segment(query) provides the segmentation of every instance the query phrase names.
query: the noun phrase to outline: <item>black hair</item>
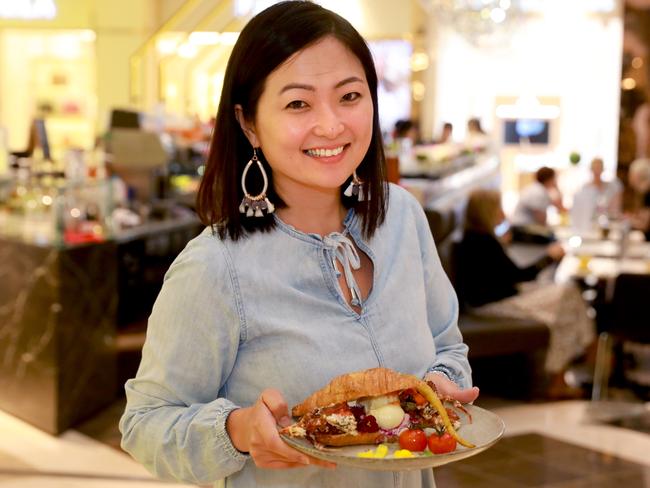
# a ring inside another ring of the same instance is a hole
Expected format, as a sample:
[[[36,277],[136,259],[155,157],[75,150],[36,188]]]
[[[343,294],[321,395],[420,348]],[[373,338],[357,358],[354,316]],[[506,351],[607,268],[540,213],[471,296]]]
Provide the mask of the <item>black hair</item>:
[[[408,133],[414,126],[414,122],[408,119],[402,120],[396,120],[394,127],[394,137],[405,137]]]
[[[377,76],[372,56],[365,41],[349,22],[340,16],[314,3],[307,1],[287,1],[273,5],[256,16],[244,27],[234,47],[227,65],[221,96],[205,170],[197,195],[197,212],[203,223],[217,231],[222,239],[228,236],[235,241],[246,233],[260,230],[267,231],[275,227],[273,216],[266,214],[262,217],[246,217],[239,213],[239,205],[243,197],[240,182],[244,167],[252,155],[252,148],[235,117],[235,105],[240,104],[246,121],[255,121],[257,107],[268,76],[291,56],[328,36],[334,37],[359,59],[365,73],[374,108],[372,137],[368,150],[356,171],[364,186],[364,193],[369,197],[360,202],[356,198],[343,195],[347,182],[341,188],[342,203],[348,208],[353,207],[361,219],[363,235],[368,239],[384,221],[388,202],[388,189],[377,99]],[[271,169],[259,151],[258,156],[266,171],[269,180],[268,197],[279,208],[286,206],[274,190]],[[263,186],[258,171],[250,171],[247,176],[247,187],[252,194]]]
[[[535,174],[536,179],[539,183],[544,184],[554,178],[556,174],[554,169],[544,166],[537,170],[536,175]]]

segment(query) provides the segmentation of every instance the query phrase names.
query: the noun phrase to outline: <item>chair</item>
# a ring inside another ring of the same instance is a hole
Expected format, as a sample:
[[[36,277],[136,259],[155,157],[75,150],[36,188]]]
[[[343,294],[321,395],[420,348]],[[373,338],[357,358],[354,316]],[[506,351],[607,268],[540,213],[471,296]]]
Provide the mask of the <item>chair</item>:
[[[463,340],[469,347],[469,359],[474,369],[474,380],[483,386],[495,388],[504,388],[504,393],[520,392],[525,396],[533,396],[537,383],[538,373],[549,342],[549,331],[546,325],[530,320],[524,320],[512,318],[492,318],[473,314],[469,308],[464,306],[463,293],[455,272],[456,248],[462,222],[458,217],[457,210],[450,208],[445,210],[425,210],[428,221],[443,267],[458,295],[460,311],[458,321],[459,328],[463,336]],[[499,378],[498,384],[493,384],[494,378]],[[507,382],[502,381],[507,377]]]
[[[606,331],[601,333],[599,337],[593,388],[592,393],[592,401],[598,401],[606,398],[611,375],[614,346],[628,342],[646,344],[650,344],[650,321],[648,316],[650,311],[650,275],[640,274],[620,274],[613,283],[613,291],[609,315],[606,321]]]

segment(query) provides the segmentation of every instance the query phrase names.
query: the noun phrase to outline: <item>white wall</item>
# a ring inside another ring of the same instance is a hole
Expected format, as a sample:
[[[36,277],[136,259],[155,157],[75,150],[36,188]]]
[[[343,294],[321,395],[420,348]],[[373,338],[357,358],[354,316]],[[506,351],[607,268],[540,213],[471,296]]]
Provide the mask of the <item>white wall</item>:
[[[463,138],[467,119],[474,116],[480,117],[486,129],[496,132],[495,97],[531,95],[559,98],[561,111],[558,134],[553,153],[547,155],[550,164],[564,164],[570,151],[579,151],[586,162],[596,155],[602,155],[610,171],[616,164],[618,129],[619,94],[622,48],[622,24],[620,12],[605,19],[569,9],[560,16],[544,17],[539,15],[521,20],[514,29],[511,41],[507,47],[498,49],[480,50],[467,43],[464,38],[447,28],[439,29],[435,49],[435,89],[431,108],[434,132],[444,120],[453,122],[455,138]]]

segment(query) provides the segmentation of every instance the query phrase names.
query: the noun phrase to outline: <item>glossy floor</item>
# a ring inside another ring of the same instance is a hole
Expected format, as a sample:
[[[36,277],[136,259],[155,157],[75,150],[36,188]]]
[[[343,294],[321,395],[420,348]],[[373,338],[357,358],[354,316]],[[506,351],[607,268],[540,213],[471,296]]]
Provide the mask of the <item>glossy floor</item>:
[[[627,422],[635,430],[601,422],[613,411],[607,404],[591,410],[588,402],[574,401],[528,405],[477,404],[498,412],[506,423],[507,437],[484,454],[439,469],[436,476],[440,488],[530,487],[561,488],[612,487],[622,484],[627,488],[650,488],[650,435],[645,422]],[[33,488],[147,488],[177,486],[154,480],[142,467],[115,447],[117,438],[114,424],[122,406],[118,404],[82,427],[83,432],[71,430],[59,437],[50,436],[0,411],[0,487]],[[637,412],[650,415],[650,406],[636,406]]]
[[[473,488],[499,487],[504,488],[536,487],[551,488],[611,488],[621,485],[627,488],[650,488],[650,438],[647,421],[650,416],[649,406],[637,405],[607,404],[591,405],[585,402],[564,402],[551,404],[520,406],[494,409],[505,419],[508,436],[484,454],[436,470],[438,487]],[[623,423],[635,429],[617,427],[611,424],[612,419],[620,419],[622,415],[625,419]]]

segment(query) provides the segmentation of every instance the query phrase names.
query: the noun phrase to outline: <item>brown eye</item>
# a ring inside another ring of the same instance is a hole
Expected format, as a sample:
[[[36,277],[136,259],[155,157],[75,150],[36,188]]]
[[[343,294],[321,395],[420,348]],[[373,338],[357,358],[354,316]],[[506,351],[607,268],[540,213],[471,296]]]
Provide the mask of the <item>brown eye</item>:
[[[302,109],[307,107],[307,105],[304,101],[298,100],[294,100],[287,104],[286,108],[294,110]]]
[[[342,98],[342,100],[346,102],[350,102],[355,101],[361,97],[361,94],[357,92],[352,92],[345,94]]]

